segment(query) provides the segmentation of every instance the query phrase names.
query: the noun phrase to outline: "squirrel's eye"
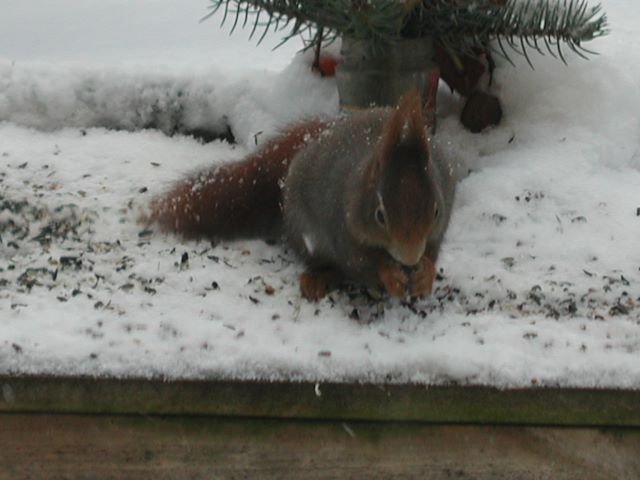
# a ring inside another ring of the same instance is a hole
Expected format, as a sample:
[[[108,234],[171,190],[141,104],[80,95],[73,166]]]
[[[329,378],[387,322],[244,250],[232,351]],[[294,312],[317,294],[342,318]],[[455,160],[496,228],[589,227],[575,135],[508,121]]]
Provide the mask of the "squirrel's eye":
[[[381,207],[379,206],[380,207],[376,208],[375,214],[375,218],[377,222],[380,226],[385,226],[386,222],[386,219],[383,211]]]

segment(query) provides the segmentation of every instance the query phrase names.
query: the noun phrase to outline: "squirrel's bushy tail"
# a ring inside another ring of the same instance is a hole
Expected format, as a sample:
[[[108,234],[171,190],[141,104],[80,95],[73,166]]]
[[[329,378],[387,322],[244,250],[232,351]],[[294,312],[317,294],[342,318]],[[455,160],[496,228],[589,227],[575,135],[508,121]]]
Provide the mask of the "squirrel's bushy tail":
[[[158,224],[163,230],[175,232],[189,238],[205,237],[225,239],[247,238],[277,235],[282,223],[281,203],[282,199],[281,185],[287,173],[291,159],[307,142],[316,138],[330,123],[314,120],[294,126],[270,141],[262,148],[241,161],[222,165],[199,173],[178,183],[166,194],[153,202],[149,220]]]

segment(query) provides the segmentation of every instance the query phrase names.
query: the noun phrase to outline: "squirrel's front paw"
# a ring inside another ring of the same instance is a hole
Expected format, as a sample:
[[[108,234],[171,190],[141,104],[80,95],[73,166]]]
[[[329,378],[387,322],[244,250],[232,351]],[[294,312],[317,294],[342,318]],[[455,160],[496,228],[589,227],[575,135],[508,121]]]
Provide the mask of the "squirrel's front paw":
[[[326,270],[307,270],[300,275],[300,287],[302,296],[308,300],[315,301],[322,299],[339,281],[340,276],[337,271],[328,269]]]
[[[415,297],[424,297],[431,293],[436,275],[435,264],[426,254],[415,268],[410,269],[394,262],[384,262],[378,269],[378,276],[383,285],[386,292],[391,296],[403,299],[408,296]]]
[[[429,295],[431,292],[433,287],[433,283],[436,276],[436,270],[433,261],[425,255],[420,261],[416,269],[411,273],[410,280],[410,293],[412,297],[421,297]]]
[[[406,297],[408,291],[409,277],[401,265],[395,262],[383,262],[378,269],[378,275],[386,292],[393,297],[402,298]]]

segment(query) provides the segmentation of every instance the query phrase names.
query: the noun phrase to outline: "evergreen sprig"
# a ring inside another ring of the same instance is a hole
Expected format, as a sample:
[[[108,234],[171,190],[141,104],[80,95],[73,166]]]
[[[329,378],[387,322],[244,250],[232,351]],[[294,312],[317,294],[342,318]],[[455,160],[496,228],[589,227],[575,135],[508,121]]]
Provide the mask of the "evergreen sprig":
[[[405,22],[405,11],[401,3],[396,0],[211,0],[211,10],[203,19],[207,19],[219,11],[223,10],[222,25],[232,21],[231,34],[240,25],[244,28],[251,26],[250,40],[258,30],[263,30],[258,42],[262,41],[270,30],[276,32],[288,31],[281,44],[298,34],[305,34],[310,38],[325,41],[331,40],[338,35],[350,35],[356,38],[370,38],[376,40],[389,41],[398,37]],[[322,29],[322,36],[318,39],[318,34]]]
[[[565,61],[562,45],[567,46],[581,56],[592,52],[583,48],[582,43],[607,34],[607,19],[599,4],[591,8],[585,0],[508,0],[504,2],[493,0],[427,0],[404,2],[397,0],[211,0],[211,11],[205,18],[223,10],[222,25],[232,21],[231,33],[239,26],[251,28],[250,39],[259,31],[263,31],[258,41],[262,41],[269,31],[286,32],[281,44],[301,33],[312,39],[308,46],[332,40],[337,36],[349,36],[356,39],[367,39],[377,42],[387,42],[406,37],[433,36],[453,51],[462,51],[495,39],[501,52],[509,60],[508,49],[524,55],[531,64],[527,50],[533,49],[543,54],[542,44],[549,53]]]
[[[423,16],[426,20],[420,24],[420,36],[435,31],[444,44],[457,50],[468,48],[495,39],[501,53],[511,62],[507,48],[526,57],[527,63],[532,64],[527,51],[532,49],[543,55],[545,51],[567,63],[563,51],[563,45],[568,47],[581,57],[595,53],[583,47],[582,43],[595,39],[608,33],[606,16],[599,5],[590,8],[585,0],[523,0],[507,2],[504,6],[492,4],[479,9],[468,6],[455,5],[443,1],[437,8],[438,14],[429,15],[431,7],[421,7],[428,11]]]

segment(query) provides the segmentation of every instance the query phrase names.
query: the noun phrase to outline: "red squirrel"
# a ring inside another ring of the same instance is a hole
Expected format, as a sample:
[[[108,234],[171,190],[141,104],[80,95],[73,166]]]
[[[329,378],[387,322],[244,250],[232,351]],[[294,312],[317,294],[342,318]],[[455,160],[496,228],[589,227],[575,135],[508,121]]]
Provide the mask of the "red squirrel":
[[[392,296],[401,298],[423,296],[431,293],[439,248],[449,219],[454,190],[452,170],[438,154],[434,154],[432,144],[425,131],[420,93],[416,90],[405,94],[396,108],[374,108],[356,112],[332,121],[310,121],[292,127],[243,160],[213,168],[182,181],[152,205],[151,219],[164,229],[192,237],[202,236],[223,239],[266,237],[276,234],[284,236],[287,242],[306,263],[307,269],[300,277],[301,295],[312,300],[320,299],[343,279],[361,284],[371,289],[382,289]]]

